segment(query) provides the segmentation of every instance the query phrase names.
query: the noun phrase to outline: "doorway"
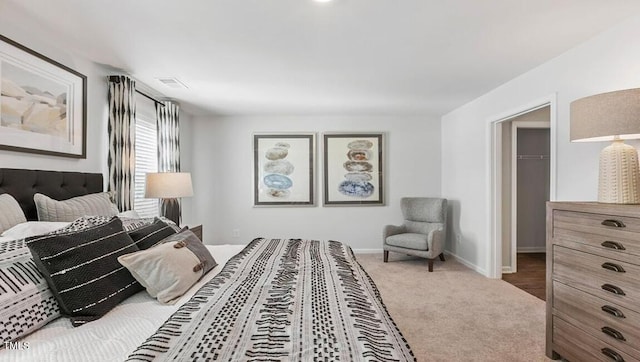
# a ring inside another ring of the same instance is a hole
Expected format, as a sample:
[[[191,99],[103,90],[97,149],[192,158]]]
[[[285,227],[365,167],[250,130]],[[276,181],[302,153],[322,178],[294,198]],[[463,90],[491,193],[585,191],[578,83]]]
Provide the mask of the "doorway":
[[[537,257],[539,264],[544,265],[544,261],[540,262],[540,256],[534,252],[544,252],[546,243],[545,208],[545,200],[555,200],[555,112],[556,96],[552,95],[540,101],[490,118],[489,134],[490,140],[489,155],[490,173],[490,212],[488,216],[489,225],[488,236],[492,242],[489,257],[489,276],[501,280],[504,274],[507,278],[524,276],[530,268],[528,259]],[[543,181],[534,182],[533,186],[545,185],[543,191],[534,192],[526,186],[529,181],[525,175],[520,178],[526,182],[519,186],[517,181],[518,168],[523,174],[532,173]],[[533,212],[533,208],[527,207],[533,202],[525,198],[542,193],[545,199],[536,197],[538,207],[533,215],[526,216],[526,212]],[[520,219],[535,220],[531,225],[518,221],[518,203],[523,210]],[[545,153],[527,145],[535,146],[542,142],[546,147]],[[536,140],[528,141],[532,134],[542,137],[544,141]],[[517,153],[518,135],[521,139],[521,151]],[[538,273],[540,280],[544,283],[544,273]],[[543,171],[539,170],[541,164],[545,166]],[[520,233],[522,242],[517,241]],[[522,192],[518,198],[518,188]],[[528,170],[532,165],[534,170]]]
[[[532,253],[545,251],[546,226],[545,207],[550,195],[550,136],[549,107],[544,107],[502,123],[503,135],[509,136],[511,142],[503,142],[503,151],[505,155],[502,166],[503,184],[502,196],[505,207],[503,211],[503,238],[502,242],[503,258],[503,273],[517,273],[517,253]]]
[[[546,203],[550,197],[550,114],[548,106],[517,117],[502,124],[503,128],[509,129],[511,138],[511,144],[503,143],[504,151],[509,153],[510,163],[503,160],[503,176],[511,187],[503,188],[503,200],[509,204],[510,215],[503,217],[503,279],[537,297],[545,301],[546,255]]]

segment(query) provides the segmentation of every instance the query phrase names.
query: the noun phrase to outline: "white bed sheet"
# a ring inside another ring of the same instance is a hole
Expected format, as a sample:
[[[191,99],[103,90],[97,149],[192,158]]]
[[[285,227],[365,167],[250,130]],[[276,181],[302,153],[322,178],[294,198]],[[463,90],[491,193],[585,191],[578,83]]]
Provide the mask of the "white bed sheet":
[[[204,284],[220,272],[227,261],[242,250],[245,245],[206,245],[219,265],[208,274],[173,305],[164,305],[149,296],[146,291],[142,291],[129,298],[98,320],[76,328],[72,327],[67,318],[59,318],[23,339],[11,349],[0,350],[0,361],[32,362],[37,361],[83,362],[92,361],[124,361],[129,354],[150,336],[183,304]]]

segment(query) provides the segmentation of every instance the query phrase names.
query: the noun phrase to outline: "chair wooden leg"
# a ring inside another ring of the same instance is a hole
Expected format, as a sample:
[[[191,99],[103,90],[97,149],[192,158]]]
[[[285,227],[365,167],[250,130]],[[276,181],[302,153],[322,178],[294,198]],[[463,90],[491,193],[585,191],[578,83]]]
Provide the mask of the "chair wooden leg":
[[[439,256],[439,257],[441,261],[445,261],[445,258],[443,253],[442,252]]]
[[[433,265],[434,259],[428,259],[428,268],[429,272],[433,272]]]
[[[383,260],[385,263],[389,261],[388,260],[389,251],[385,250],[383,253]]]

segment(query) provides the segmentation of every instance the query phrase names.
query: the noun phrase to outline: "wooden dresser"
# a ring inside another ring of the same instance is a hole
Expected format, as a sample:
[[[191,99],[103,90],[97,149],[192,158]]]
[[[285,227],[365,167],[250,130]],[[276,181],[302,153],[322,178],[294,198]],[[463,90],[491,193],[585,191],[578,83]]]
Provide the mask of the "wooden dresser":
[[[547,286],[546,355],[553,359],[563,358],[570,361],[640,361],[640,205],[622,205],[568,202],[549,202],[547,206]]]

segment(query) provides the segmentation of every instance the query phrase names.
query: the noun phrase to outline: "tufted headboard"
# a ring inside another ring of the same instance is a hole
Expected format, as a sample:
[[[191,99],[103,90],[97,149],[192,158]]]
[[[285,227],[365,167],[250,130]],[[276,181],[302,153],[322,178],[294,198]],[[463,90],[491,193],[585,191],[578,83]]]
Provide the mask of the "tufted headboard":
[[[0,168],[0,194],[7,193],[11,195],[17,200],[24,212],[27,220],[37,220],[37,214],[33,198],[35,193],[40,193],[57,200],[63,200],[78,196],[99,192],[103,191],[103,175],[99,173],[66,172],[35,170],[18,169]]]

